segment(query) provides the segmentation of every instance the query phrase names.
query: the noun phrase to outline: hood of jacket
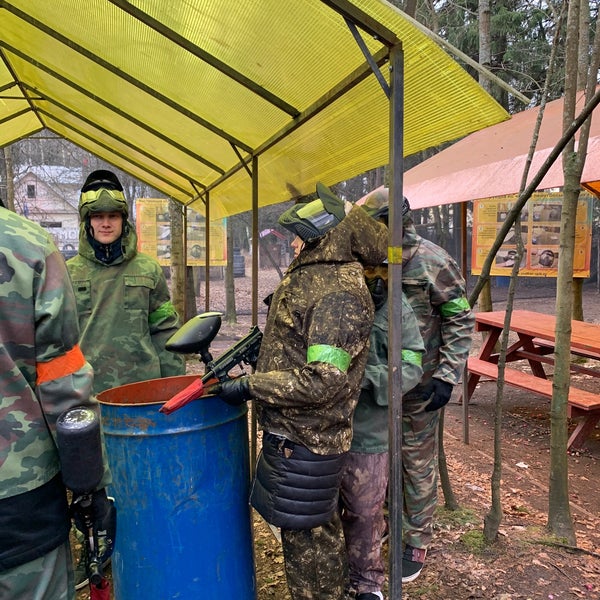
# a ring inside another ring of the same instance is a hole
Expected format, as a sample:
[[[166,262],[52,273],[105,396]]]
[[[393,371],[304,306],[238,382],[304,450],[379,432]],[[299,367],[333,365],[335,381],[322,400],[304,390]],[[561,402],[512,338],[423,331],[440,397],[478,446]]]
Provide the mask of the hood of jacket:
[[[421,239],[416,230],[412,217],[411,211],[403,216],[402,244],[403,264],[406,264],[414,255],[418,249]]]
[[[297,258],[290,265],[289,270],[314,263],[336,263],[359,262],[364,266],[375,266],[381,264],[387,259],[388,238],[388,230],[386,226],[369,216],[364,209],[358,206],[354,206],[341,222],[322,236],[307,242]]]
[[[123,233],[120,238],[122,255],[118,256],[112,263],[106,263],[98,259],[88,237],[87,224],[85,220],[80,223],[79,234],[79,243],[78,254],[91,261],[105,266],[109,266],[131,260],[137,253],[137,237],[134,226],[128,220],[124,222],[123,229]]]

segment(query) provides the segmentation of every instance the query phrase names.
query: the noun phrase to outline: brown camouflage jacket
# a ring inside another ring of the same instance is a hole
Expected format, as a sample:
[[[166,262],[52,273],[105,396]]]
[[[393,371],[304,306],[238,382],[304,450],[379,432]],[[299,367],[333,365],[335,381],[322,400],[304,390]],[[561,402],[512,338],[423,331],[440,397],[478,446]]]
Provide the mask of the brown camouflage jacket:
[[[454,259],[443,248],[417,235],[410,213],[404,217],[402,250],[403,256],[402,286],[408,300],[417,318],[426,350],[423,360],[423,378],[419,387],[427,385],[431,378],[435,377],[455,385],[461,378],[463,369],[470,350],[475,319],[467,299],[465,282]]]
[[[317,454],[337,454],[350,448],[352,415],[357,401],[368,352],[368,340],[374,313],[373,304],[365,282],[363,265],[379,265],[387,256],[387,229],[368,216],[362,208],[355,206],[337,226],[319,238],[308,243],[289,267],[273,296],[257,366],[257,372],[249,377],[250,390],[254,398],[259,422],[263,429],[304,445]]]
[[[63,258],[49,235],[39,226],[8,210],[0,209],[0,499],[9,498],[38,488],[51,480],[61,470],[55,440],[56,420],[62,412],[76,406],[90,406],[97,410],[97,403],[91,395],[93,369],[85,360],[78,345],[79,334],[75,300]],[[110,482],[110,473],[105,462],[101,488]]]

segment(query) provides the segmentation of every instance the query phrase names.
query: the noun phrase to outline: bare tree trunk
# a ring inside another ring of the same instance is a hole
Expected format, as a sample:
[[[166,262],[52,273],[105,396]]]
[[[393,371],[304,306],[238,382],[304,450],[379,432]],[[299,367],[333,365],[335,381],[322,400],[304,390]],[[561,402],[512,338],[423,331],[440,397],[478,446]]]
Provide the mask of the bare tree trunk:
[[[583,278],[573,278],[573,297],[572,318],[573,320],[584,321],[583,306]]]
[[[490,68],[491,62],[491,26],[490,28],[491,19],[490,0],[480,0],[479,3],[479,64],[488,69]],[[491,80],[479,73],[479,83],[488,93],[492,94],[492,84]]]
[[[237,323],[237,317],[235,297],[235,285],[233,269],[234,244],[233,239],[233,234],[232,221],[229,217],[227,220],[227,264],[225,274],[226,313],[225,318],[226,322],[233,324]]]
[[[571,322],[573,311],[573,265],[575,241],[575,225],[581,178],[589,134],[589,124],[584,124],[580,135],[579,148],[576,153],[574,137],[568,142],[562,154],[564,179],[563,191],[564,195],[561,217],[559,262],[557,279],[555,363],[551,407],[551,434],[548,526],[553,534],[565,538],[571,546],[577,543],[570,510],[567,453],[567,401],[570,383],[570,356]],[[563,131],[567,129],[575,114],[575,106],[578,82],[582,75],[578,54],[580,42],[580,35],[585,36],[588,32],[579,32],[582,0],[574,0],[569,3],[566,33],[565,88],[563,111]]]
[[[14,188],[14,174],[12,154],[11,148],[9,146],[2,148],[6,186],[6,196],[3,198],[5,206],[10,210],[14,212],[15,211]]]
[[[185,287],[186,275],[186,271],[184,249],[184,224],[183,211],[186,210],[180,203],[170,199],[169,204],[171,239],[171,294],[173,305],[183,320],[186,315]]]
[[[441,409],[438,428],[438,466],[441,485],[445,503],[445,507],[449,510],[458,510],[460,507],[452,488],[449,476],[443,440],[445,410]]]
[[[521,233],[521,224],[519,218],[515,222],[515,234],[517,255],[512,269],[507,301],[505,320],[505,326],[501,338],[498,366],[498,384],[496,393],[494,415],[494,462],[491,480],[491,504],[489,512],[484,516],[484,537],[489,544],[496,541],[503,514],[501,498],[502,464],[502,405],[504,386],[504,376],[509,335],[509,326],[512,314],[515,294],[520,266],[525,250]]]
[[[184,323],[186,322],[198,313],[197,305],[194,282],[193,268],[189,266],[185,270],[185,310],[182,318]]]

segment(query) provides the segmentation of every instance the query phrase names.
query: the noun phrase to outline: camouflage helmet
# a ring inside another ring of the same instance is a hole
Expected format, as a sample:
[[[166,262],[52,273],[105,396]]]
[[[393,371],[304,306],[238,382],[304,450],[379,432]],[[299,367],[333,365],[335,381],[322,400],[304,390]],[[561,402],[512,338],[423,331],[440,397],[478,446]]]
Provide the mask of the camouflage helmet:
[[[123,213],[125,221],[128,217],[128,206],[123,192],[123,188],[118,178],[113,172],[106,170],[96,170],[88,175],[81,190],[79,205],[79,210],[80,218],[84,220],[89,217],[92,213],[117,211]]]
[[[387,224],[389,216],[389,188],[381,187],[369,193],[360,203],[370,216],[379,220],[381,220]],[[405,197],[403,198],[402,213],[403,217],[407,215],[411,209],[408,199]]]
[[[314,239],[323,235],[342,221],[346,214],[345,210],[344,201],[339,198],[326,186],[319,182],[316,187],[318,199],[305,203],[297,204],[286,211],[278,219],[279,224],[301,238],[305,242]]]

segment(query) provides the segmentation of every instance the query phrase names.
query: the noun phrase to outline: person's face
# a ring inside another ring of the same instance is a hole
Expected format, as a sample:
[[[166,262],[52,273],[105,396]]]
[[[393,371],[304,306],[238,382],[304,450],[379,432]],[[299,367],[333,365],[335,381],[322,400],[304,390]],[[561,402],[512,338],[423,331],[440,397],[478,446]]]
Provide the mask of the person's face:
[[[92,230],[93,238],[98,242],[102,244],[111,244],[121,236],[123,228],[123,214],[118,211],[104,212],[90,214],[90,223]]]
[[[294,250],[294,258],[296,258],[304,247],[304,241],[298,236],[297,235],[291,243],[291,246]]]

